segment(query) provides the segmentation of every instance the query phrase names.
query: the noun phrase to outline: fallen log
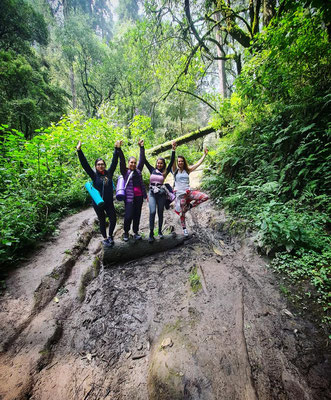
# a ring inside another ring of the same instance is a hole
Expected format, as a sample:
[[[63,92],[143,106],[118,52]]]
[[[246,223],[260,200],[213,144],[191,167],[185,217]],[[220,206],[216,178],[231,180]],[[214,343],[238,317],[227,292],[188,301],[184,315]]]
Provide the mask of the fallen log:
[[[147,239],[137,240],[131,239],[127,242],[115,242],[115,245],[112,247],[104,247],[103,256],[103,263],[105,267],[111,266],[117,263],[121,263],[137,259],[143,257],[151,255],[171,249],[176,247],[184,243],[184,236],[173,233],[172,234],[164,236],[164,239],[157,239],[153,242],[149,243]]]
[[[210,126],[206,126],[208,127],[202,128],[171,140],[159,145],[147,150],[146,151],[147,154],[153,156],[163,152],[172,148],[172,141],[175,140],[178,146],[179,145],[180,145],[191,141],[199,138],[216,131],[216,129]]]

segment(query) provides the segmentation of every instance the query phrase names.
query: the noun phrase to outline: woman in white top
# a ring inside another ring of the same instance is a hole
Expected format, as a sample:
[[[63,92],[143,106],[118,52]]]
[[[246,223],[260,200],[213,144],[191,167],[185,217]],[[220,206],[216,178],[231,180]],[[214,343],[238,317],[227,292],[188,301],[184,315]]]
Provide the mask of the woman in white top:
[[[185,217],[186,212],[200,204],[208,199],[208,195],[196,190],[190,190],[189,174],[200,166],[208,153],[208,149],[206,148],[202,157],[197,163],[192,166],[188,166],[186,159],[182,156],[178,156],[177,161],[177,168],[173,164],[173,173],[175,182],[174,189],[176,196],[175,212],[179,215],[184,235],[188,237],[188,232],[186,228],[186,224]]]

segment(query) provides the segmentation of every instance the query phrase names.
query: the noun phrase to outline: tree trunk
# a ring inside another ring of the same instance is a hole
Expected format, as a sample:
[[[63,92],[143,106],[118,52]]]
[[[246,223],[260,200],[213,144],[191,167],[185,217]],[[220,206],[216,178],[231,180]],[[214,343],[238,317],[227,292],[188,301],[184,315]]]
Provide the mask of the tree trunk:
[[[219,46],[215,46],[217,47],[217,55],[219,58],[217,61],[218,63],[218,73],[219,77],[220,93],[223,98],[227,97],[226,79],[225,66],[225,60],[220,58],[226,56],[225,55],[224,49],[223,51],[223,55]],[[216,40],[219,42],[223,49],[223,44],[224,46],[222,35],[221,36],[220,31],[217,26],[216,31]],[[220,21],[220,14],[216,12],[216,17],[217,21]]]
[[[263,0],[263,26],[268,26],[269,23],[275,14],[276,0]]]
[[[115,244],[114,247],[105,247],[103,255],[103,262],[104,266],[108,267],[113,265],[117,263],[122,263],[161,252],[174,248],[184,243],[184,236],[182,235],[171,234],[165,236],[164,239],[158,239],[151,243],[150,243],[145,239],[135,241],[131,239],[126,243],[124,242]]]
[[[205,136],[211,133],[216,131],[216,129],[210,126],[203,128],[196,131],[191,132],[187,134],[176,138],[154,147],[146,151],[149,155],[154,156],[172,148],[172,142],[173,140],[177,142],[177,146]]]
[[[77,99],[75,82],[75,78],[74,73],[73,64],[70,65],[69,74],[71,88],[72,98],[72,105],[73,109],[76,109],[77,107]]]

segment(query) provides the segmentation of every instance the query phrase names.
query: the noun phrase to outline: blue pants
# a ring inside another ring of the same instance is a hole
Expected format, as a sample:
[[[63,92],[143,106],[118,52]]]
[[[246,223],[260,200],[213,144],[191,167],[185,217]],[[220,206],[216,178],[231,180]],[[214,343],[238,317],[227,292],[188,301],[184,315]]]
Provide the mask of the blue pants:
[[[151,190],[149,193],[149,204],[150,214],[149,219],[150,231],[150,235],[153,235],[154,227],[155,223],[156,209],[157,207],[158,217],[158,227],[159,233],[162,233],[163,217],[164,210],[166,201],[166,194],[164,193],[158,193],[154,194]]]

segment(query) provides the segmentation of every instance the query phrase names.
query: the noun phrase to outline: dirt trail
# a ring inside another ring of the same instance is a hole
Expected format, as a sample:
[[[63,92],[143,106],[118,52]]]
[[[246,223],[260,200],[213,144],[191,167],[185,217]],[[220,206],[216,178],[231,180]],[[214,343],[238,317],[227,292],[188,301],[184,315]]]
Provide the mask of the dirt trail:
[[[267,268],[266,261],[257,254],[249,238],[232,237],[224,229],[226,218],[208,202],[192,210],[188,218],[188,229],[195,234],[182,246],[168,252],[144,258],[107,269],[100,265],[100,237],[91,227],[94,220],[94,210],[86,210],[63,221],[58,238],[36,253],[22,268],[16,269],[8,279],[8,291],[0,300],[1,345],[3,350],[0,356],[0,400],[24,399],[43,400],[49,399],[78,400],[104,399],[161,400],[189,399],[260,400],[273,399],[331,399],[330,376],[330,356],[321,335],[313,325],[299,317],[282,296],[276,277]],[[166,225],[181,233],[178,218],[171,210],[166,213]],[[147,233],[148,209],[144,204],[141,230]],[[200,284],[195,294],[190,284],[197,276]],[[116,241],[120,240],[121,228],[117,228]]]

